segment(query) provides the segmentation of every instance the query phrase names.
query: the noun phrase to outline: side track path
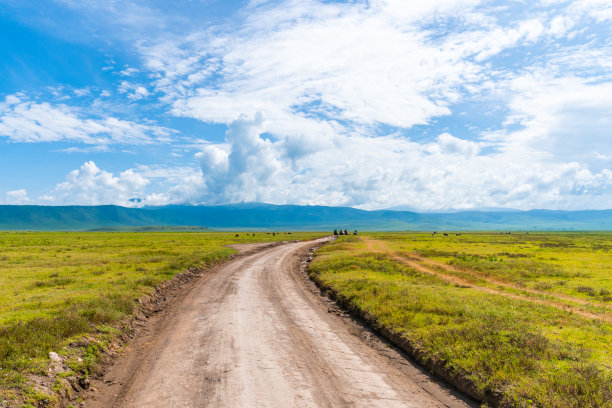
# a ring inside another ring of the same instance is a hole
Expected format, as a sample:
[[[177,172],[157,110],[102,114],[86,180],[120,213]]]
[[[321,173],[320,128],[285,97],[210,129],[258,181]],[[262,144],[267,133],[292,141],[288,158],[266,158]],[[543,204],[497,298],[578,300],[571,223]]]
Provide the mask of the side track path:
[[[355,323],[330,312],[328,300],[313,293],[312,288],[300,272],[300,256],[325,240],[292,243],[267,249],[232,261],[198,283],[176,306],[176,313],[160,332],[141,345],[137,367],[125,378],[109,378],[106,382],[118,384],[107,389],[101,388],[95,400],[89,400],[87,405],[93,407],[323,407],[466,407],[471,405],[431,379],[400,356],[378,351],[355,333]],[[121,358],[129,360],[134,351]],[[111,366],[108,376],[115,375]]]

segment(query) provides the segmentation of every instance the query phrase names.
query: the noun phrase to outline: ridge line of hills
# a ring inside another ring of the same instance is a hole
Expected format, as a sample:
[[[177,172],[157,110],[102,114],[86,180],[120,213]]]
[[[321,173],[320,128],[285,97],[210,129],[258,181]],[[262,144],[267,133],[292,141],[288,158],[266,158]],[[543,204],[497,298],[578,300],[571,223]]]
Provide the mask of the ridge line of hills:
[[[61,231],[131,229],[139,227],[169,226],[184,227],[188,226],[213,229],[250,229],[331,230],[335,228],[369,230],[546,230],[612,230],[612,210],[593,210],[571,211],[550,210],[508,211],[467,211],[448,213],[421,213],[409,211],[381,210],[368,211],[347,207],[280,205],[253,203],[211,206],[195,206],[181,205],[157,207],[131,208],[112,205],[90,206],[60,206],[0,205],[0,230],[54,230]]]

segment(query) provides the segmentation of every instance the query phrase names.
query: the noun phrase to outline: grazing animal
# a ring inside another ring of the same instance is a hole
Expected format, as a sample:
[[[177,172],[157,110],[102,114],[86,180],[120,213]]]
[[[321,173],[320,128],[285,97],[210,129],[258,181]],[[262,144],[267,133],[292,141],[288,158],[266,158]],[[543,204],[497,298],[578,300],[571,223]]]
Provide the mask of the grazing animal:
[[[235,237],[239,237],[239,234],[235,234]]]
[[[443,233],[444,236],[448,236],[448,233]]]
[[[460,234],[462,233],[458,233],[454,235],[459,236],[462,235]]]

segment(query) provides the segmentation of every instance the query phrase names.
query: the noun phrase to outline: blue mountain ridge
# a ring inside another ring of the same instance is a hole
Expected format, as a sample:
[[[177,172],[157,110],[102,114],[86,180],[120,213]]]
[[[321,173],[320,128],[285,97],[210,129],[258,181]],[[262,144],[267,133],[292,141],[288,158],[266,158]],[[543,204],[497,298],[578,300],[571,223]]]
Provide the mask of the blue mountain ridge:
[[[256,203],[243,203],[217,206],[195,206],[181,205],[157,207],[131,208],[111,205],[93,206],[0,206],[0,230],[56,230],[60,231],[106,229],[128,229],[132,227],[157,226],[193,226],[214,229],[330,230],[334,228],[368,230],[528,230],[612,230],[612,210],[559,211],[555,210],[505,211],[465,211],[449,213],[421,213],[408,211],[382,210],[369,211],[346,207],[279,205]]]

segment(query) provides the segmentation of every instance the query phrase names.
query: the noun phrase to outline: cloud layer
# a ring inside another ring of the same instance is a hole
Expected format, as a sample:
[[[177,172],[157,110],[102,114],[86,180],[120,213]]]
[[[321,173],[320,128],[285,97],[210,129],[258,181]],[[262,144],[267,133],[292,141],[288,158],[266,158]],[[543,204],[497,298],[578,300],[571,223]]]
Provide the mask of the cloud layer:
[[[39,103],[14,95],[8,95],[0,105],[0,137],[7,137],[13,142],[24,142],[28,143],[68,141],[101,146],[105,146],[109,144],[148,144],[161,141],[167,141],[172,131],[162,127],[123,120],[110,116],[99,118],[92,118],[85,109],[61,104],[53,104],[46,102]]]
[[[34,100],[22,95],[8,95],[0,106],[0,134],[14,143],[67,141],[91,146],[162,144],[184,160],[167,164],[132,162],[116,176],[88,162],[44,194],[61,203],[114,203],[132,205],[179,203],[212,204],[246,201],[306,204],[347,205],[370,209],[406,205],[423,210],[488,207],[579,209],[609,207],[612,189],[612,60],[611,5],[602,0],[550,1],[512,4],[474,0],[413,2],[390,0],[331,2],[315,0],[253,1],[227,18],[186,25],[182,32],[169,31],[160,11],[135,1],[125,10],[140,10],[147,18],[146,25],[124,15],[124,29],[132,29],[132,45],[141,62],[139,66],[108,67],[116,78],[115,88],[104,95],[123,99],[126,106],[155,107],[152,121],[130,120],[115,114],[89,114],[85,107]],[[188,140],[174,141],[177,132],[155,124],[178,120],[195,120],[203,126],[226,125],[225,136],[193,133]],[[142,29],[152,30],[152,22],[163,28],[162,35],[142,35]],[[85,14],[100,9],[82,4],[69,6]],[[13,190],[9,199],[18,200],[28,196]]]

